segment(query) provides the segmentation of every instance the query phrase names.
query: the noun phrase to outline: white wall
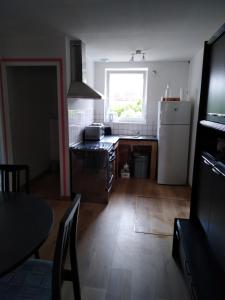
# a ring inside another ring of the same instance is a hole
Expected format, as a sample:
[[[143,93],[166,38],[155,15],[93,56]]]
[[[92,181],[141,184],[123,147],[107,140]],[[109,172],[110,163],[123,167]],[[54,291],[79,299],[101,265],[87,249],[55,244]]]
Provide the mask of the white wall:
[[[48,58],[57,57],[65,57],[65,36],[51,36],[53,37],[47,36],[23,37],[19,36],[19,37],[8,38],[0,39],[1,47],[1,55],[4,59],[4,57],[10,58],[14,57],[19,58],[30,57],[34,58],[35,57],[50,57]]]
[[[202,73],[203,53],[203,49],[201,49],[192,59],[190,65],[189,84],[189,88],[190,100],[192,103],[192,111],[193,109],[192,118],[191,139],[190,147],[189,162],[189,176],[188,181],[191,186],[192,184],[193,169],[194,159],[195,141],[196,139],[196,131],[198,115],[199,104],[200,96],[201,81]]]
[[[85,127],[86,126],[91,124],[94,120],[94,111],[93,100],[83,99],[69,99],[68,101],[69,117],[69,143],[76,143],[82,140],[83,138],[83,131]]]
[[[95,63],[95,88],[104,95],[105,73],[105,68],[130,68],[147,67],[149,71],[148,76],[148,84],[147,107],[147,124],[111,124],[114,134],[134,134],[137,130],[141,134],[156,135],[157,125],[157,104],[158,102],[164,94],[167,83],[171,88],[171,96],[175,96],[179,97],[180,92],[180,88],[187,90],[188,88],[189,62],[185,61],[161,61],[157,62],[133,63]],[[100,101],[95,101],[95,121],[102,122],[104,121],[104,102]],[[151,71],[156,70],[156,75]]]

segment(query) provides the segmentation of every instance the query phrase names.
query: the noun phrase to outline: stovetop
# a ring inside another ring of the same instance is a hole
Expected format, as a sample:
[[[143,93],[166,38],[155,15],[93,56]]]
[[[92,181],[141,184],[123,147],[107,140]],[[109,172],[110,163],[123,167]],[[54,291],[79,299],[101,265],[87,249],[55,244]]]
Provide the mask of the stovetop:
[[[94,151],[103,150],[110,151],[110,150],[113,146],[113,144],[108,142],[100,142],[97,141],[93,142],[83,142],[78,144],[72,145],[69,147],[76,150],[83,150]]]

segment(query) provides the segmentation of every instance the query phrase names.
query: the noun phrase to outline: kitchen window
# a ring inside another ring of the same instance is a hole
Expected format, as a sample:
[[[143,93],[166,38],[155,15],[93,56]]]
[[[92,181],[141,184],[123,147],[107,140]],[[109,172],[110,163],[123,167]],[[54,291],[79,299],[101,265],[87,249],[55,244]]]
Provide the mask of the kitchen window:
[[[107,98],[105,109],[105,121],[122,122],[146,122],[146,106],[147,88],[147,84],[148,68],[137,68],[135,69],[105,69],[105,94]]]

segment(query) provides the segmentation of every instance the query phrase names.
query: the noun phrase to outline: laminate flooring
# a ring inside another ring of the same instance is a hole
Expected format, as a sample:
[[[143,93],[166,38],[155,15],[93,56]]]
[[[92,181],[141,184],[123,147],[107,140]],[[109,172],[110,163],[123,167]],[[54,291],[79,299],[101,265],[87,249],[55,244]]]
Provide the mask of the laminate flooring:
[[[82,300],[189,300],[189,294],[181,273],[171,255],[172,243],[172,236],[164,237],[155,235],[135,233],[134,229],[135,209],[135,202],[137,194],[147,197],[164,197],[173,199],[175,198],[188,200],[190,197],[190,188],[186,187],[168,186],[157,185],[155,182],[144,179],[120,179],[117,182],[111,195],[108,205],[92,203],[82,203],[80,208],[78,232],[78,253],[79,267],[82,291]],[[46,201],[52,206],[55,216],[53,229],[48,239],[42,247],[40,251],[41,257],[47,259],[52,259],[53,255],[57,232],[58,222],[69,204],[69,201],[56,201],[50,198]],[[66,284],[63,290],[64,299],[73,299],[72,294],[71,287]]]
[[[188,219],[190,211],[190,204],[188,200],[176,198],[156,197],[136,196],[135,217],[135,223],[134,225],[136,233],[142,233],[168,236],[169,235],[173,236],[174,224],[174,218],[184,218]]]

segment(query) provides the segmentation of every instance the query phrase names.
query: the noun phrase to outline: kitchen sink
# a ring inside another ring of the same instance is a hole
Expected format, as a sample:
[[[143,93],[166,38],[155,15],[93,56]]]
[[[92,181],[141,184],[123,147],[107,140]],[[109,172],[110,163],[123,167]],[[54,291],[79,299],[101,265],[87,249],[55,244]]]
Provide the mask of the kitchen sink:
[[[120,138],[125,139],[143,139],[143,136],[141,135],[121,135]]]
[[[131,136],[131,138],[138,139],[142,139],[144,137],[137,135],[135,136]]]
[[[151,138],[155,139],[156,137],[157,136],[153,136],[139,135],[120,135],[119,138],[121,139],[140,140],[151,140]]]

